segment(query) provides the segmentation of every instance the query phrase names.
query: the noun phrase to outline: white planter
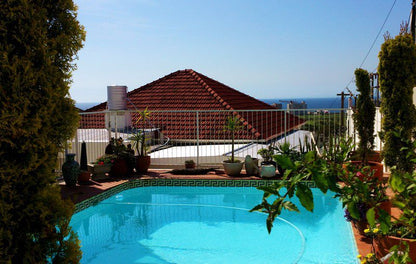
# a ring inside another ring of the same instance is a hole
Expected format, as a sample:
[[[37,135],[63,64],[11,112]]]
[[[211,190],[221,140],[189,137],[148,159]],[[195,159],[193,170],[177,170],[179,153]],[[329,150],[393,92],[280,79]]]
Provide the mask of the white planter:
[[[240,176],[241,171],[243,167],[243,162],[234,162],[236,163],[226,162],[224,160],[223,164],[225,173],[230,176]]]
[[[266,178],[274,177],[276,174],[276,168],[275,166],[271,164],[266,164],[268,165],[262,165],[261,168],[260,172],[260,176]]]

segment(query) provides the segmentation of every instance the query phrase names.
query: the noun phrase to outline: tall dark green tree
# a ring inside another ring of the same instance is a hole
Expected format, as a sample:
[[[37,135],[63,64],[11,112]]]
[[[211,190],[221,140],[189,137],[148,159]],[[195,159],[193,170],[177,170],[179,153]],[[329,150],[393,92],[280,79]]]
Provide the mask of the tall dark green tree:
[[[69,86],[71,82],[71,73],[75,68],[74,60],[85,38],[84,30],[77,20],[76,5],[70,0],[1,0],[0,5],[0,188],[0,262],[11,263],[78,263],[81,256],[78,239],[68,226],[74,205],[61,199],[59,189],[54,182],[53,168],[55,168],[57,155],[68,138],[72,138],[78,122],[77,112],[73,101],[69,97]]]
[[[403,147],[411,147],[410,142],[416,123],[416,114],[412,99],[413,95],[413,88],[416,84],[416,45],[412,40],[412,36],[404,31],[402,26],[401,33],[394,38],[387,37],[381,48],[379,55],[379,65],[378,69],[382,96],[381,109],[383,117],[382,122],[383,137],[384,145],[382,154],[385,162],[388,166],[392,166],[396,165],[399,170],[411,171],[413,166],[402,150]]]
[[[374,147],[374,134],[375,112],[375,105],[371,97],[371,90],[369,73],[363,69],[355,69],[355,75],[357,90],[359,94],[357,98],[355,112],[353,116],[354,120],[354,125],[358,133],[360,140],[358,144],[358,149],[357,151],[363,163],[367,163],[369,154],[370,154]]]

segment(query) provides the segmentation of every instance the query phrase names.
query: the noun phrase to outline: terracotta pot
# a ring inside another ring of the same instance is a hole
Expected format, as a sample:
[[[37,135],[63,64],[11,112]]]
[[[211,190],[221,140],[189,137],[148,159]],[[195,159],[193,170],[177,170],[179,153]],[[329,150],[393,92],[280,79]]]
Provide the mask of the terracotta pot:
[[[381,162],[382,160],[380,151],[371,151],[373,152],[369,153],[368,158],[367,156],[368,161]],[[361,158],[357,155],[359,154],[355,151],[351,151],[350,154],[351,159],[354,160],[358,160]]]
[[[85,182],[89,182],[91,174],[90,172],[86,171],[81,171],[78,177],[78,182],[81,183]]]
[[[380,205],[380,209],[382,209],[388,213],[390,215],[391,215],[391,211],[392,203],[390,200],[389,200],[382,202]],[[378,217],[378,215],[375,216]]]
[[[380,163],[382,162],[382,159],[380,151],[374,151],[370,153],[368,157],[368,161],[372,161]]]
[[[223,164],[225,173],[230,176],[240,176],[241,171],[243,167],[243,163],[241,162],[237,162],[231,163],[233,162],[224,161]]]
[[[385,236],[375,240],[375,251],[377,256],[381,258],[388,254],[391,247],[400,243],[401,238],[393,236]],[[414,239],[407,239],[403,238],[402,240],[408,243],[410,251],[409,250],[409,255],[413,262],[416,262],[416,240]]]
[[[148,170],[150,166],[151,160],[150,156],[135,156],[136,160],[136,163],[135,168],[137,173],[146,173]]]
[[[357,230],[359,233],[360,234],[364,236],[365,234],[364,230],[368,228],[368,224],[367,220],[358,220],[360,221],[355,221],[353,222],[354,226]]]
[[[369,165],[372,171],[373,169],[374,173],[373,177],[374,177],[381,181],[383,178],[383,164],[378,162],[369,161],[368,163],[368,167]],[[352,164],[354,166],[359,167],[363,165],[364,164],[360,161],[350,161],[350,162],[343,164],[343,168],[347,170],[348,164]],[[365,178],[364,177],[364,175],[360,176],[360,175],[357,176],[361,179]]]
[[[129,172],[129,169],[127,161],[123,159],[116,159],[113,164],[110,171],[110,175],[113,177],[123,177],[128,176]]]

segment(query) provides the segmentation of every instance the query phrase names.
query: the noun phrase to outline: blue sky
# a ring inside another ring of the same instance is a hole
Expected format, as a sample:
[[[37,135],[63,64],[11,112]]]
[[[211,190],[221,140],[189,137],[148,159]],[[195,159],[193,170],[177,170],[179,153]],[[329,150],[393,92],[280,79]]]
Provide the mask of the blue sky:
[[[87,35],[84,47],[79,53],[78,68],[73,74],[73,81],[70,91],[71,97],[77,102],[106,102],[106,85],[127,85],[130,91],[177,70],[192,69],[256,98],[287,98],[334,97],[345,88],[353,76],[354,70],[359,67],[381,27],[394,0],[296,0],[253,1],[243,0],[153,0],[74,0],[78,7],[78,19],[85,27]],[[393,37],[398,33],[401,21],[408,21],[412,0],[397,0],[389,18],[382,32],[363,66],[368,71],[376,70],[378,62],[377,56],[383,41],[383,34],[388,30]],[[348,87],[355,92],[354,83]]]

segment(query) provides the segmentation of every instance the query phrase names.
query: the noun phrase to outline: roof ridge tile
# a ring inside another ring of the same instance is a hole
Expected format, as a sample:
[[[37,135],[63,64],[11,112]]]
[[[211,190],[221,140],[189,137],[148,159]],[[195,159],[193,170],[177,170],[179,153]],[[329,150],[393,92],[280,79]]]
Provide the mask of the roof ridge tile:
[[[194,76],[203,86],[205,88],[211,93],[218,102],[222,103],[223,107],[224,105],[227,110],[236,110],[211,87],[199,76],[200,74],[192,70],[192,76]],[[240,121],[240,122],[245,123],[246,121],[245,119],[236,112],[233,112],[233,115],[237,117]],[[231,88],[219,82],[217,83],[219,83],[227,88]],[[257,130],[253,128],[254,131],[252,132],[257,132]]]
[[[207,90],[210,94],[214,96],[214,98],[228,109],[232,109],[233,110],[232,106],[227,103],[219,94],[215,92],[215,90],[207,84],[206,83],[199,75],[200,74],[192,70],[192,75],[197,81],[201,83],[204,88],[207,89]],[[219,98],[223,100],[223,102],[220,102]]]

